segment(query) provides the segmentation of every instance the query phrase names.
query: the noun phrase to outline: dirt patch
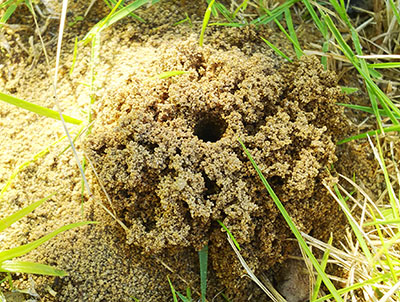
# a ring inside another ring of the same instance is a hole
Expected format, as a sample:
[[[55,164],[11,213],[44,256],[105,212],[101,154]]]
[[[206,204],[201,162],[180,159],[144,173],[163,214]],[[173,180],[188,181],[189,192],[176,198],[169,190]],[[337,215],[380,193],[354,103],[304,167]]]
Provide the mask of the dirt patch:
[[[50,148],[50,153],[19,174],[5,197],[0,213],[6,215],[56,190],[60,193],[5,234],[4,246],[13,246],[34,240],[62,225],[81,220],[98,220],[102,224],[70,231],[61,235],[30,254],[27,259],[54,265],[71,273],[67,278],[35,277],[35,287],[45,301],[132,301],[132,297],[145,301],[165,301],[171,297],[166,275],[170,277],[177,289],[184,291],[189,285],[198,296],[199,272],[197,250],[209,243],[210,262],[208,298],[212,298],[223,289],[237,301],[263,301],[267,299],[252,283],[242,276],[244,272],[227,242],[226,235],[215,220],[220,220],[230,229],[243,248],[242,254],[257,274],[265,273],[272,265],[285,259],[296,248],[286,240],[292,236],[236,140],[242,139],[301,230],[321,238],[337,227],[339,211],[322,187],[322,181],[333,181],[324,170],[336,161],[334,142],[346,132],[341,109],[333,104],[344,101],[333,74],[324,71],[315,58],[306,58],[292,64],[283,63],[259,39],[260,34],[288,52],[287,40],[264,28],[227,29],[214,27],[208,28],[205,47],[198,47],[198,33],[205,7],[177,1],[163,3],[140,13],[149,23],[141,24],[126,20],[103,33],[101,55],[96,77],[99,99],[92,134],[85,143],[85,149],[112,199],[112,208],[131,231],[125,233],[93,200],[81,195],[81,181],[71,154],[63,151],[68,143],[64,142]],[[14,167],[30,158],[62,135],[62,128],[57,122],[21,112],[1,104],[2,127],[1,144],[9,147],[1,153],[0,181],[4,183]],[[104,7],[100,5],[92,11],[84,24],[68,28],[58,95],[67,114],[83,119],[89,99],[89,90],[81,83],[89,80],[88,48],[80,50],[76,67],[70,78],[68,73],[72,58],[73,38],[82,37],[104,12]],[[48,107],[53,106],[48,69],[42,57],[29,56],[21,51],[18,58],[12,56],[4,66],[0,82],[3,90]],[[152,77],[168,70],[186,70],[187,74],[161,80]],[[82,14],[86,7],[78,3],[69,16],[69,21]],[[30,287],[27,277],[14,276],[17,286]],[[55,41],[50,33],[44,40],[50,45],[50,58],[54,53]],[[172,25],[186,17],[187,12],[194,24]],[[97,197],[104,198],[94,179],[92,180]],[[48,286],[57,292],[54,297]]]

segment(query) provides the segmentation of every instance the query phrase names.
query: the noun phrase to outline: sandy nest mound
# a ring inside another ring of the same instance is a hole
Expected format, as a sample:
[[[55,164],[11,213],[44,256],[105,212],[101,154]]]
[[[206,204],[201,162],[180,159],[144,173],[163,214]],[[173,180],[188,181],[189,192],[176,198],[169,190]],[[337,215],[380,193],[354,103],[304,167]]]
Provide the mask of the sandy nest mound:
[[[177,39],[159,47],[152,60],[120,81],[118,87],[107,92],[98,104],[94,126],[85,144],[87,153],[112,201],[111,209],[127,227],[126,243],[140,249],[145,255],[162,254],[166,250],[176,252],[191,248],[198,251],[208,243],[212,267],[224,285],[238,296],[243,289],[232,282],[243,273],[217,221],[221,221],[232,232],[239,243],[252,254],[249,261],[253,269],[265,271],[293,250],[287,240],[290,234],[238,142],[241,138],[301,230],[308,233],[321,221],[325,222],[334,202],[327,197],[322,182],[329,183],[332,179],[325,169],[336,161],[334,142],[345,127],[341,110],[335,103],[345,101],[333,74],[325,71],[315,58],[306,58],[295,63],[281,63],[271,56],[255,52],[247,55],[237,48],[229,50],[219,49],[212,46],[199,47],[196,39],[191,38],[184,40]],[[173,70],[188,71],[185,74],[164,79],[150,76]],[[97,188],[99,198],[104,199],[103,192]]]

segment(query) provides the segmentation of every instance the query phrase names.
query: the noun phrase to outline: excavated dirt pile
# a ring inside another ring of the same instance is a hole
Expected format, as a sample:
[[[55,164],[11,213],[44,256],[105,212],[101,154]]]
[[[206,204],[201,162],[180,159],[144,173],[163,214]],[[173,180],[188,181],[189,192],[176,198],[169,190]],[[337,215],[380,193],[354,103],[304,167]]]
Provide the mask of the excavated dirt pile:
[[[335,103],[344,101],[333,74],[325,71],[316,58],[308,57],[293,63],[284,63],[260,53],[245,54],[236,47],[230,50],[216,49],[211,46],[198,47],[197,40],[191,38],[183,41],[173,41],[167,46],[160,46],[157,56],[140,70],[134,71],[106,94],[98,105],[92,131],[86,142],[86,151],[112,201],[112,209],[129,230],[126,235],[126,243],[141,250],[144,255],[160,255],[186,249],[198,250],[208,243],[211,267],[225,286],[234,291],[232,281],[244,272],[236,259],[217,220],[221,221],[233,234],[239,243],[250,266],[257,272],[264,271],[285,257],[292,249],[293,244],[286,240],[291,234],[240,146],[238,138],[242,139],[267,179],[299,227],[307,233],[316,228],[319,234],[329,232],[330,212],[334,207],[334,202],[328,198],[322,183],[333,181],[326,169],[335,161],[335,142],[345,131],[341,110]],[[187,73],[162,79],[153,76],[172,70],[188,71]],[[97,197],[104,198],[102,191],[97,188]]]

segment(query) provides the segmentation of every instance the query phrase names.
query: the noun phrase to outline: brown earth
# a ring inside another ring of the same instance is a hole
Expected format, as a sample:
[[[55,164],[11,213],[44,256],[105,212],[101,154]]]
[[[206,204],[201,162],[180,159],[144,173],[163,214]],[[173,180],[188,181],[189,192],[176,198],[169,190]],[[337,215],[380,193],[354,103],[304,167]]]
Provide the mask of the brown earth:
[[[222,290],[235,301],[268,301],[267,297],[248,279],[226,240],[226,234],[216,221],[221,220],[232,232],[242,248],[242,254],[256,274],[263,274],[296,252],[296,245],[287,240],[291,234],[236,139],[241,138],[301,230],[323,239],[333,230],[341,230],[340,212],[323,187],[323,183],[336,181],[325,170],[338,160],[337,170],[351,175],[358,159],[357,147],[336,150],[334,142],[348,134],[349,125],[336,102],[346,102],[333,73],[324,71],[316,58],[308,57],[293,63],[285,63],[264,45],[259,36],[266,37],[290,53],[289,44],[281,36],[266,28],[231,29],[212,27],[208,28],[205,47],[198,47],[198,34],[205,7],[177,1],[155,5],[139,14],[149,22],[143,24],[126,20],[102,33],[100,63],[96,68],[96,96],[95,121],[90,135],[77,141],[78,151],[90,159],[112,201],[110,206],[91,171],[89,176],[96,198],[81,196],[81,179],[70,150],[63,152],[68,144],[65,140],[49,148],[49,152],[20,172],[6,193],[1,204],[1,216],[5,216],[55,191],[57,195],[1,234],[2,247],[8,248],[34,240],[65,224],[83,220],[97,220],[100,224],[72,230],[62,234],[29,254],[26,259],[56,266],[69,272],[68,278],[33,277],[36,290],[44,301],[133,301],[132,296],[142,301],[172,301],[167,276],[181,292],[189,285],[198,296],[199,272],[197,251],[208,243],[210,256],[208,292],[210,300]],[[61,137],[63,133],[60,123],[0,103],[1,146],[0,157],[0,185],[5,184],[13,169]],[[24,52],[15,41],[17,34],[28,46],[29,31],[5,33],[14,55],[2,54],[1,90],[41,105],[52,107],[51,71],[40,53]],[[106,10],[99,2],[83,22],[67,28],[58,93],[65,114],[85,120],[91,91],[81,82],[90,82],[89,47],[81,47],[73,74],[69,75],[75,34],[81,38]],[[52,63],[55,52],[55,41],[50,32],[57,32],[56,22],[50,21],[45,37]],[[98,205],[102,201],[128,227],[127,233]],[[189,73],[165,79],[158,79],[153,76],[169,70],[185,70]],[[79,1],[70,9],[69,22],[87,9]],[[13,275],[17,287],[33,287],[27,276]],[[186,12],[194,23],[171,26],[186,17]],[[15,16],[30,15],[28,11],[21,11]],[[79,126],[70,126],[75,135]],[[13,23],[28,22],[22,18]]]

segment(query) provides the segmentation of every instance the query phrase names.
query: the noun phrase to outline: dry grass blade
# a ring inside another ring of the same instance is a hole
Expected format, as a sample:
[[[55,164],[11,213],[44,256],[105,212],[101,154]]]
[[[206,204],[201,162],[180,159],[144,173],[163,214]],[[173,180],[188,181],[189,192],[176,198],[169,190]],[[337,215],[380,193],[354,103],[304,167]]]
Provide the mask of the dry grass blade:
[[[400,281],[399,281],[378,301],[381,302],[391,301],[391,298],[396,292],[400,287]]]
[[[90,197],[92,194],[90,188],[83,169],[81,164],[73,141],[71,137],[63,116],[62,111],[58,97],[57,90],[58,74],[59,70],[61,53],[61,49],[63,37],[63,32],[64,30],[67,11],[68,4],[68,0],[63,0],[63,4],[62,9],[60,22],[58,39],[57,46],[56,64],[53,82],[53,89],[54,97],[58,112],[59,112],[61,121],[65,132],[71,145],[72,151],[81,174],[86,188]]]
[[[396,54],[388,55],[384,55],[372,54],[370,55],[356,55],[356,57],[364,59],[389,59],[400,59],[400,55],[394,55]]]
[[[101,202],[94,198],[93,194],[89,196],[104,209],[120,226],[124,229],[127,234],[129,233],[129,229],[128,228],[121,220],[117,218],[111,199],[98,175],[92,162],[89,157],[86,156],[86,157],[93,172],[94,173],[99,185],[100,185],[101,189],[105,195],[108,202],[113,212],[112,212]]]
[[[310,302],[312,298],[312,294],[314,290],[314,287],[316,283],[313,267],[312,263],[311,262],[308,258],[305,252],[302,248],[300,244],[299,247],[299,248],[304,262],[308,272],[309,282],[309,292]],[[310,250],[312,250],[311,247]]]
[[[319,240],[307,234],[302,232],[302,235],[310,246],[312,246],[320,250],[324,251],[328,249],[330,250],[330,256],[335,259],[337,264],[344,268],[349,269],[351,268],[351,263],[355,262],[359,262],[364,264],[368,263],[365,257],[363,256],[360,257],[359,255],[355,256],[349,251],[343,251],[333,246]]]
[[[265,285],[257,278],[251,269],[250,269],[238,250],[235,244],[228,234],[227,237],[229,243],[234,251],[240,262],[250,278],[252,280],[262,289],[273,302],[286,302],[286,301],[274,288],[267,278],[264,278]]]

